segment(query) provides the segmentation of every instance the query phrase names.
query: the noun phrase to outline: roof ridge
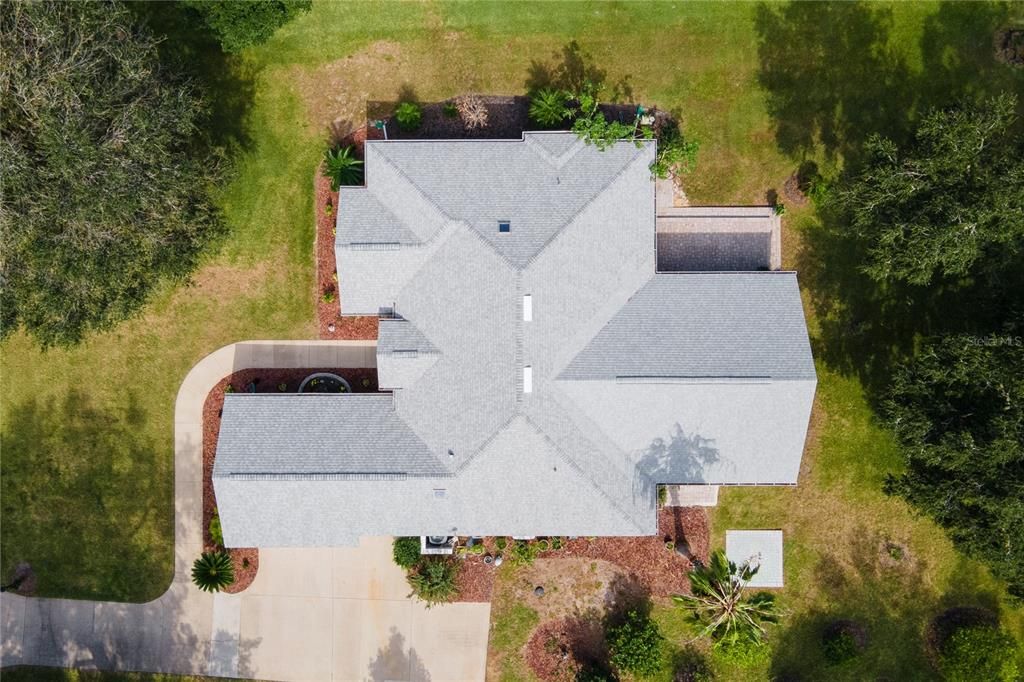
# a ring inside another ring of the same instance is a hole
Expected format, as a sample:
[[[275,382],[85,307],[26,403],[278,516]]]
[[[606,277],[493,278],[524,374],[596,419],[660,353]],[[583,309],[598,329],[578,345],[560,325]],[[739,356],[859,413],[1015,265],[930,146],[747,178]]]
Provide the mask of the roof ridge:
[[[384,153],[380,145],[372,145],[372,147],[379,156],[386,161],[388,166],[392,169],[432,208],[447,222],[464,222],[453,217],[443,210],[434,200],[430,198],[406,172],[395,163],[394,159]],[[399,218],[399,221],[403,223],[413,234],[417,234],[414,228],[413,228]],[[365,188],[370,189],[371,185],[368,181]],[[377,194],[373,193],[374,198],[378,198]]]
[[[577,218],[599,198],[604,194],[606,190],[620,179],[626,173],[640,157],[644,147],[637,147],[635,155],[604,184],[587,199],[574,214],[564,222],[524,264],[522,270],[529,268],[536,260],[542,254],[547,250],[549,246],[561,236],[567,227],[575,222]]]

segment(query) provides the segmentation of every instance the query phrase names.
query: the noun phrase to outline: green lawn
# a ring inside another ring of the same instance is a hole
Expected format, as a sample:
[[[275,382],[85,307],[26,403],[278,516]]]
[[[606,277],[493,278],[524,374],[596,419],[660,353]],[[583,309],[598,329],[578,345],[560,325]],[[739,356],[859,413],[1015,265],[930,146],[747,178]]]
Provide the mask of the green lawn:
[[[674,110],[702,146],[697,170],[684,184],[695,203],[761,202],[808,156],[830,169],[874,126],[899,127],[915,109],[972,89],[1022,88],[1021,71],[999,70],[990,63],[991,28],[1007,21],[1005,7],[979,4],[799,5],[768,10],[750,3],[453,3],[319,3],[265,45],[219,65],[232,69],[217,95],[230,104],[221,122],[238,129],[236,170],[220,201],[232,232],[189,287],[163,291],[139,318],[71,350],[39,351],[22,335],[3,343],[0,404],[3,435],[2,560],[5,573],[20,560],[34,564],[42,595],[143,601],[161,594],[171,577],[172,411],[176,389],[191,366],[221,345],[244,339],[313,336],[312,175],[330,123],[358,121],[365,99],[391,99],[406,85],[427,101],[465,92],[522,93],[526,83],[558,62],[569,40],[577,40],[613,85],[636,101]],[[859,669],[827,671],[828,678],[927,678],[919,632],[932,614],[947,603],[976,602],[997,607],[1015,632],[1024,635],[1021,611],[1006,604],[1002,588],[978,565],[960,556],[936,527],[879,492],[885,473],[899,467],[899,458],[887,434],[874,425],[863,385],[837,351],[815,278],[802,277],[820,371],[819,399],[799,488],[725,490],[712,517],[716,543],[729,527],[782,527],[786,532],[786,623],[775,635],[775,660],[747,670],[722,666],[725,679],[758,679],[796,667],[813,680],[824,675],[815,645],[819,624],[830,616],[857,617],[870,625],[872,644]],[[818,225],[812,209],[789,210],[785,246],[787,263],[828,268],[812,246]],[[498,608],[495,632],[512,649],[531,619],[519,610],[507,625]],[[894,570],[881,567],[878,545],[887,539],[907,545],[909,559]],[[657,614],[678,642],[687,637],[675,613]],[[759,36],[771,49],[759,56]]]

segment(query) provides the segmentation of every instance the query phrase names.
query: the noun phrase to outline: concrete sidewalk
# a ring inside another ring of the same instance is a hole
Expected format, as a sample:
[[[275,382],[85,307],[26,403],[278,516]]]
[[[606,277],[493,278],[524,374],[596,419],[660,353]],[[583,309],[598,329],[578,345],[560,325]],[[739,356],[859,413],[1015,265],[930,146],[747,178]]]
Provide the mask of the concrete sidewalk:
[[[249,589],[237,595],[202,593],[190,583],[190,566],[201,550],[202,490],[202,406],[209,391],[225,375],[246,368],[339,367],[374,367],[375,341],[256,341],[233,344],[210,354],[190,371],[179,390],[175,410],[175,571],[172,585],[159,599],[143,604],[26,598],[5,592],[0,598],[0,666],[23,664],[145,671],[282,680],[470,681],[484,679],[490,604],[454,604],[428,610],[409,598],[403,572],[390,559],[390,538],[365,538],[359,548],[329,548],[261,550],[259,575]]]

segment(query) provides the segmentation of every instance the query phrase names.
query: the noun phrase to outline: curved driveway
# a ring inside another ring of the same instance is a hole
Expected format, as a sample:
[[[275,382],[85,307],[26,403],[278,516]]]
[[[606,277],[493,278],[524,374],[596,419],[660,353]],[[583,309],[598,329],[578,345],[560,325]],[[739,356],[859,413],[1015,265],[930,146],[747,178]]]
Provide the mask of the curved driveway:
[[[208,355],[189,372],[177,394],[174,422],[175,470],[175,563],[173,583],[160,598],[145,604],[30,598],[5,593],[0,598],[0,666],[21,664],[162,672],[279,680],[468,681],[484,678],[490,604],[454,604],[429,610],[409,598],[403,573],[390,560],[390,538],[364,538],[359,548],[261,549],[259,575],[247,590],[237,595],[202,593],[190,583],[190,566],[201,550],[202,494],[202,409],[207,394],[220,379],[234,371],[251,368],[375,367],[375,341],[253,341],[231,344]]]

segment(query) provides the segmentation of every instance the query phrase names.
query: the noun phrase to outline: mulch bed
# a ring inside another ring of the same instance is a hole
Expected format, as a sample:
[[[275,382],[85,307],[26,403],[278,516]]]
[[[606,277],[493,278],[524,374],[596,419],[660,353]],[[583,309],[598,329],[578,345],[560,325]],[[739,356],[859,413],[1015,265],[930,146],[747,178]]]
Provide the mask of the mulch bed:
[[[374,316],[342,316],[339,311],[336,255],[334,248],[338,193],[331,191],[330,180],[324,176],[318,166],[315,181],[315,198],[316,232],[315,247],[317,270],[316,302],[319,337],[326,340],[376,339],[378,332],[378,318]],[[355,146],[355,155],[362,160],[364,151],[363,142],[367,139],[377,139],[381,135],[376,129],[363,127],[351,133],[340,141],[340,146]],[[324,294],[332,293],[334,300],[324,301]],[[344,299],[340,303],[343,311]],[[328,215],[328,205],[331,211]]]
[[[537,558],[581,558],[605,560],[617,565],[634,580],[643,586],[656,598],[691,592],[687,574],[693,567],[693,562],[678,552],[666,549],[666,542],[685,543],[693,557],[706,563],[709,553],[709,529],[706,511],[700,507],[665,507],[658,511],[659,536],[578,538],[564,541],[561,549],[541,552]],[[455,601],[470,602],[485,602],[491,600],[494,586],[495,568],[484,563],[483,555],[470,555],[456,560],[463,563],[458,579],[459,596]],[[483,539],[486,554],[497,555],[496,538],[488,537]]]
[[[212,482],[212,475],[226,387],[230,384],[235,392],[246,392],[251,386],[256,393],[296,393],[301,382],[310,375],[317,372],[328,372],[339,375],[348,381],[354,393],[370,393],[378,390],[376,369],[372,368],[292,368],[288,369],[249,369],[235,372],[219,381],[209,393],[204,403],[203,416],[203,539],[204,552],[222,549],[212,541],[209,531],[210,522],[216,509],[216,504]],[[250,585],[258,572],[259,558],[257,548],[230,548],[226,550],[231,557],[235,572],[235,582],[223,591],[230,593],[240,592]]]
[[[574,626],[572,619],[560,619],[543,623],[534,630],[525,648],[524,657],[530,668],[537,677],[546,682],[571,682],[576,679],[580,666],[574,654],[575,650]]]

